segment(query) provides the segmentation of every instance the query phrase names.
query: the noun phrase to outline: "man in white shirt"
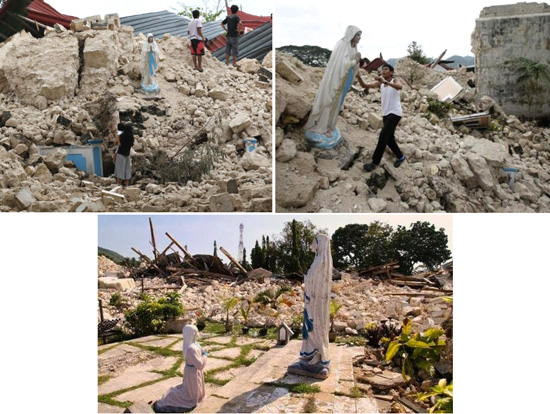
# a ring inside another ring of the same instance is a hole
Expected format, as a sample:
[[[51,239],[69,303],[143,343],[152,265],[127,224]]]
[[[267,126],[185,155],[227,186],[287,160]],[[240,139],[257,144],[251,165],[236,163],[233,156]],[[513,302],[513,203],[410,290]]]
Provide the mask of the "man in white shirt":
[[[377,78],[375,82],[367,84],[363,81],[358,73],[357,78],[363,88],[380,88],[382,99],[383,127],[380,134],[377,146],[374,152],[372,163],[368,163],[364,165],[364,169],[369,173],[379,166],[386,147],[388,145],[397,158],[393,165],[397,168],[404,162],[406,158],[401,151],[395,139],[395,130],[402,117],[402,110],[399,92],[403,87],[394,75],[394,68],[388,64],[384,64],[382,68],[382,75]]]
[[[192,11],[193,19],[188,26],[188,34],[190,35],[191,45],[191,52],[195,69],[199,71],[199,72],[203,72],[202,63],[202,57],[204,54],[204,45],[205,39],[202,33],[202,23],[199,18],[201,13],[197,10]]]

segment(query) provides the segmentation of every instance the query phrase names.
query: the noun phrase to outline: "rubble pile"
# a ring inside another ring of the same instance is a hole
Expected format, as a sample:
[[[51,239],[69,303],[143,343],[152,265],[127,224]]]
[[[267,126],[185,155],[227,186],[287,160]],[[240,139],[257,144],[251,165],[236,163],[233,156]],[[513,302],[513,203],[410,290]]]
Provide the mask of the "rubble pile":
[[[339,148],[328,151],[311,149],[303,137],[303,128],[325,69],[308,67],[297,59],[280,52],[276,57],[276,148],[277,212],[327,212],[550,212],[550,130],[505,114],[489,96],[476,97],[474,76],[463,68],[445,73],[426,68],[408,59],[399,59],[394,73],[402,78],[401,98],[404,115],[396,131],[396,138],[408,161],[397,169],[393,167],[394,155],[388,150],[382,161],[382,166],[371,173],[363,171],[363,164],[371,161],[382,124],[380,92],[372,89],[367,94],[353,86],[346,98],[337,124],[346,142]],[[436,116],[429,103],[439,102],[436,94],[430,90],[449,75],[464,89],[452,103],[448,116]],[[490,123],[486,129],[476,129],[453,123],[450,118],[483,112],[490,114]],[[366,82],[372,82],[374,77],[361,70],[361,75]]]
[[[440,326],[450,315],[452,311],[451,306],[441,298],[450,291],[435,289],[416,290],[410,287],[403,287],[392,284],[390,280],[365,279],[356,274],[342,273],[340,280],[333,280],[332,290],[335,296],[334,300],[342,306],[335,318],[334,331],[353,335],[363,333],[369,323],[376,323],[392,318],[399,321],[406,317],[410,317],[416,330],[425,330],[434,326]],[[286,322],[289,326],[292,321],[303,313],[303,291],[301,285],[280,279],[266,278],[263,283],[249,279],[239,284],[226,282],[222,278],[208,280],[208,283],[194,284],[180,283],[167,284],[167,280],[162,277],[145,278],[143,289],[148,293],[161,296],[175,290],[182,294],[182,302],[187,312],[184,318],[194,319],[196,310],[200,309],[203,314],[212,320],[223,322],[226,314],[222,309],[221,298],[234,297],[241,299],[241,304],[252,301],[257,294],[268,289],[276,290],[283,286],[291,286],[291,292],[281,295],[276,309],[263,308],[255,304],[250,313],[248,324],[251,327],[259,327],[264,325],[269,318],[275,324]],[[136,286],[121,293],[124,299],[123,306],[116,307],[108,305],[110,298],[117,290],[113,288],[99,288],[98,296],[103,302],[104,318],[124,318],[124,310],[137,306],[142,289],[138,280]],[[234,323],[243,323],[237,308]],[[104,262],[110,260],[103,258]]]
[[[37,39],[22,31],[0,45],[0,211],[271,211],[272,200],[271,129],[272,110],[271,83],[258,74],[271,68],[271,53],[261,62],[244,59],[238,69],[227,66],[207,53],[203,59],[204,73],[193,70],[189,40],[166,35],[157,41],[161,54],[156,78],[161,90],[157,97],[146,96],[140,90],[140,54],[145,35],[134,36],[132,27],[115,27],[110,30],[88,30],[75,33],[63,30],[48,30],[45,37]],[[116,121],[112,115],[117,109],[122,122],[132,122],[136,140],[132,162],[134,166],[144,165],[154,170],[151,161],[160,151],[175,162],[189,148],[193,158],[198,159],[209,149],[216,152],[210,172],[201,179],[184,183],[176,181],[162,182],[156,170],[147,175],[138,170],[129,187],[120,189],[112,176]],[[91,139],[103,139],[101,146],[104,176],[90,175],[76,169],[74,163],[66,159],[68,145],[84,145]],[[244,138],[256,138],[257,146],[253,152],[248,152],[243,143]],[[39,154],[40,146],[54,146],[57,150],[45,156]]]

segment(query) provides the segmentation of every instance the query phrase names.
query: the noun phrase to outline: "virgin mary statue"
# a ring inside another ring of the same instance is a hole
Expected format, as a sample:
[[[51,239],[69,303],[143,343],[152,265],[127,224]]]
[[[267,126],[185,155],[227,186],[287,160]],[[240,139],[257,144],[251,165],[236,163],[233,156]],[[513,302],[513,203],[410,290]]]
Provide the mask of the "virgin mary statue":
[[[361,37],[361,30],[355,26],[348,26],[342,39],[338,41],[331,55],[314,102],[309,118],[304,128],[306,140],[318,148],[327,149],[335,147],[342,139],[340,132],[336,126],[337,119],[345,98],[358,71],[360,55],[356,49]]]
[[[149,33],[146,40],[143,45],[141,54],[140,63],[141,74],[142,78],[141,83],[141,88],[148,93],[157,93],[160,89],[155,77],[155,74],[158,66],[159,56],[159,49],[157,43],[154,41],[153,34]]]

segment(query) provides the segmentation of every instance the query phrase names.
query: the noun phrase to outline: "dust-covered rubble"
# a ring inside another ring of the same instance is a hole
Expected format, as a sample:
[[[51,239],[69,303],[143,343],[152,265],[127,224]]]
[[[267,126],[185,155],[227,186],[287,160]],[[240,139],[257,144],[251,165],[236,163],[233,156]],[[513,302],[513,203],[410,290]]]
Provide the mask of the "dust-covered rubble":
[[[395,69],[405,86],[401,94],[404,115],[396,131],[396,138],[408,161],[397,169],[393,167],[394,155],[386,151],[381,167],[370,173],[363,171],[363,164],[370,161],[376,145],[381,125],[381,97],[379,91],[372,90],[367,94],[353,86],[346,99],[338,121],[345,142],[339,149],[327,151],[311,149],[303,137],[303,127],[313,103],[324,69],[308,67],[295,58],[279,52],[276,57],[276,189],[277,211],[328,212],[550,212],[550,129],[537,126],[532,122],[522,122],[514,116],[507,116],[489,96],[477,97],[471,85],[474,78],[465,68],[446,73],[430,70],[408,59],[399,59]],[[448,114],[452,116],[488,111],[491,115],[491,127],[483,131],[454,125],[447,116],[440,117],[429,111],[430,103],[438,99],[430,89],[450,75],[464,88]],[[352,159],[351,167],[342,168],[341,159]],[[361,75],[367,83],[373,77],[362,70]],[[513,176],[502,168],[518,170]]]
[[[272,211],[271,125],[272,113],[271,82],[260,81],[258,69],[271,70],[271,53],[261,62],[243,60],[239,69],[228,67],[207,52],[203,59],[204,73],[194,72],[188,39],[166,35],[157,41],[160,51],[160,62],[156,76],[162,92],[156,97],[145,96],[140,90],[139,58],[145,35],[134,36],[132,27],[122,27],[117,30],[88,30],[78,33],[50,30],[39,40],[22,31],[0,45],[0,211]],[[136,140],[131,186],[125,188],[118,187],[112,175],[117,118],[112,116],[117,110],[121,121],[133,123]],[[85,145],[90,139],[102,139],[103,178],[77,170],[73,162],[66,159],[66,145]],[[187,181],[172,171],[185,153],[185,162],[203,162],[204,174]],[[255,138],[258,146],[253,153],[246,152],[244,138]],[[39,154],[40,146],[55,146],[56,152],[44,156]],[[237,192],[227,193],[227,181],[237,182]],[[155,163],[160,151],[167,161],[163,168]]]

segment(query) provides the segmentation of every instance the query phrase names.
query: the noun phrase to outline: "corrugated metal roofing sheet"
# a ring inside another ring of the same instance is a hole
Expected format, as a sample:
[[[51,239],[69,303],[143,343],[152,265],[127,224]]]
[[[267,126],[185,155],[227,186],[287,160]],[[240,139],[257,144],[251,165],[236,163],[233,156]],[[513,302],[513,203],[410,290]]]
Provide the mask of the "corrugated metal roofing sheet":
[[[131,16],[121,17],[121,25],[132,26],[135,34],[140,33],[144,34],[153,33],[154,38],[161,38],[165,33],[169,33],[175,36],[188,37],[187,28],[189,24],[190,20],[184,17],[168,11],[157,12]],[[240,12],[247,18],[251,18],[262,19],[266,21],[251,32],[246,34],[239,39],[239,60],[243,58],[251,58],[261,60],[272,50],[272,26],[270,17],[259,17]],[[209,48],[213,56],[223,61],[225,60],[225,47],[226,41],[224,36],[224,32],[221,26],[221,21],[203,23],[203,35],[213,42]]]
[[[168,11],[163,11],[123,17],[120,19],[122,25],[131,26],[134,28],[134,33],[142,33],[146,35],[149,33],[153,33],[154,38],[161,38],[166,33],[172,34],[173,36],[188,37],[187,29],[190,22],[191,21],[187,18]],[[224,32],[219,21],[215,22],[203,22],[202,32],[205,37],[209,39],[216,37]]]
[[[71,16],[65,15],[60,13],[51,6],[42,0],[35,0],[29,4],[28,9],[28,13],[27,17],[49,26],[53,26],[56,22],[68,29],[70,28],[70,22],[78,17]]]

